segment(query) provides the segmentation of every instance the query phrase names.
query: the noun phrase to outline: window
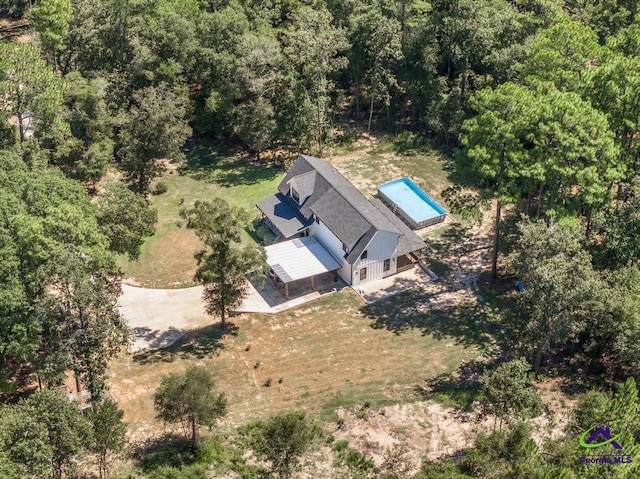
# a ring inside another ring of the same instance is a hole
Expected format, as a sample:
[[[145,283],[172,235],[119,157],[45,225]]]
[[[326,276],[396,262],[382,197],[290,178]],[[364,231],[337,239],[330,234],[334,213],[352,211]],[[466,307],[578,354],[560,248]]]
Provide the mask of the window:
[[[389,259],[385,259],[383,265],[383,272],[387,272],[390,270],[390,266],[391,260]]]
[[[368,251],[366,250],[362,253],[361,258],[362,259],[366,259],[368,256]]]
[[[300,198],[298,192],[294,189],[296,188],[291,187],[291,195],[294,200],[299,204],[300,202]]]
[[[367,277],[367,268],[365,267],[360,269],[360,281],[362,281],[366,279]]]

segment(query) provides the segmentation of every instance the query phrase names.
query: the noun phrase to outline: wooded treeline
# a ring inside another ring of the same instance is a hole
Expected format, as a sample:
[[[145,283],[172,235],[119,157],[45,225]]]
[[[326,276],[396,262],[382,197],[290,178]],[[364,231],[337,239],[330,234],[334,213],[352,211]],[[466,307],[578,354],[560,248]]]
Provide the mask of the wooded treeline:
[[[29,13],[46,66],[35,61],[35,53],[22,44],[3,54],[10,65],[29,63],[24,73],[37,83],[31,87],[39,93],[21,100],[43,126],[36,130],[42,148],[49,150],[51,160],[75,178],[93,182],[101,176],[109,160],[115,158],[142,192],[157,169],[150,162],[156,156],[179,157],[181,147],[193,131],[241,146],[254,153],[275,148],[321,152],[323,145],[351,137],[354,126],[396,132],[406,129],[430,137],[440,145],[456,146],[463,120],[479,109],[481,98],[471,101],[476,91],[510,82],[532,88],[530,77],[551,83],[564,93],[555,102],[573,102],[568,93],[577,93],[609,119],[612,134],[625,135],[628,144],[634,116],[624,106],[633,106],[633,99],[620,98],[615,105],[611,103],[612,88],[631,89],[635,74],[633,45],[637,38],[636,1],[582,2],[553,0],[359,1],[284,1],[122,0],[54,0],[35,4]],[[52,70],[56,78],[45,78]],[[534,176],[529,191],[537,184]],[[536,87],[540,96],[545,88]]]

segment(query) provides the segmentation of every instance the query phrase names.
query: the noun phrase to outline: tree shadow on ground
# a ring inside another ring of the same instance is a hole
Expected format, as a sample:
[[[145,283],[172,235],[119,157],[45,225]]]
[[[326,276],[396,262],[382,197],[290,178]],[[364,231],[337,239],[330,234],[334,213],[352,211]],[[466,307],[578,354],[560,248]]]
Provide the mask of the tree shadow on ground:
[[[133,354],[133,361],[142,364],[151,364],[161,362],[171,362],[177,359],[190,359],[195,358],[200,359],[216,353],[224,347],[222,340],[225,335],[237,335],[239,328],[232,322],[227,321],[223,335],[219,324],[209,326],[188,332],[181,337],[173,344],[165,348],[159,349],[143,350]]]
[[[503,310],[510,297],[505,292],[505,284],[500,282],[497,290],[486,274],[479,276],[474,287],[463,285],[453,286],[445,281],[438,281],[425,287],[415,287],[415,283],[409,279],[398,279],[398,287],[407,290],[389,298],[361,307],[362,314],[371,320],[371,327],[378,329],[386,329],[397,335],[410,330],[419,330],[424,335],[430,335],[436,339],[451,338],[458,344],[468,347],[476,347],[481,351],[492,355],[496,353]]]
[[[197,180],[216,183],[222,186],[227,187],[242,185],[251,185],[262,181],[271,180],[283,172],[282,167],[278,164],[268,161],[251,160],[248,154],[244,152],[218,149],[214,146],[207,144],[198,144],[192,146],[187,153],[187,162],[179,169],[179,173]]]
[[[492,348],[494,342],[492,336],[494,325],[488,320],[491,316],[484,304],[475,304],[470,301],[453,302],[447,297],[451,292],[444,286],[431,291],[425,291],[414,289],[399,294],[387,300],[383,300],[364,306],[361,310],[364,316],[372,320],[371,326],[376,329],[386,329],[396,334],[400,334],[406,331],[417,329],[421,331],[423,335],[430,335],[436,339],[451,338],[459,344],[466,346],[474,346],[484,350]],[[412,282],[407,280],[406,287],[410,289]]]
[[[189,465],[194,462],[195,457],[193,445],[184,435],[173,433],[167,433],[162,436],[146,440],[136,446],[133,450],[133,456],[144,470],[148,472],[161,467],[171,467],[178,468]]]
[[[421,399],[430,400],[434,400],[450,407],[456,407],[467,412],[472,412],[474,402],[480,398],[480,386],[479,378],[484,371],[489,365],[486,361],[480,360],[474,360],[463,364],[452,374],[442,373],[432,378],[426,379],[423,384],[419,384],[414,387],[414,391]]]
[[[427,154],[435,152],[444,157],[448,155],[447,154],[434,148],[433,142],[427,137],[408,131],[403,131],[394,137],[390,137],[393,152],[399,155],[408,155]]]

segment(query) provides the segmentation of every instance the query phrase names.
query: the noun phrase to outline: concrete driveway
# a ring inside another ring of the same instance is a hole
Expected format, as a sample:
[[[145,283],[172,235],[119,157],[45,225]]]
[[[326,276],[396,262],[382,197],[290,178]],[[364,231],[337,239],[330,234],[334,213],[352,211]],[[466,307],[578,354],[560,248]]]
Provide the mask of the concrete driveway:
[[[129,285],[123,285],[123,293],[119,299],[121,311],[134,335],[134,341],[130,350],[135,351],[142,349],[157,349],[166,347],[172,344],[186,332],[212,324],[215,320],[206,314],[202,298],[203,286],[180,289],[151,289],[134,287]]]

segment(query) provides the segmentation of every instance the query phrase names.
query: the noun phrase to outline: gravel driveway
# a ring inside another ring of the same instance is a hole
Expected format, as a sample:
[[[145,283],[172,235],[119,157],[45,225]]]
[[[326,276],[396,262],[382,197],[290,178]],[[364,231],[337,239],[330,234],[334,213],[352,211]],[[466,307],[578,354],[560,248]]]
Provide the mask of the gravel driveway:
[[[134,335],[134,340],[131,350],[136,351],[143,349],[157,349],[166,347],[172,344],[186,332],[192,330],[212,324],[215,320],[206,314],[202,297],[203,288],[199,286],[181,289],[149,289],[123,285],[123,293],[119,299],[121,311]]]

